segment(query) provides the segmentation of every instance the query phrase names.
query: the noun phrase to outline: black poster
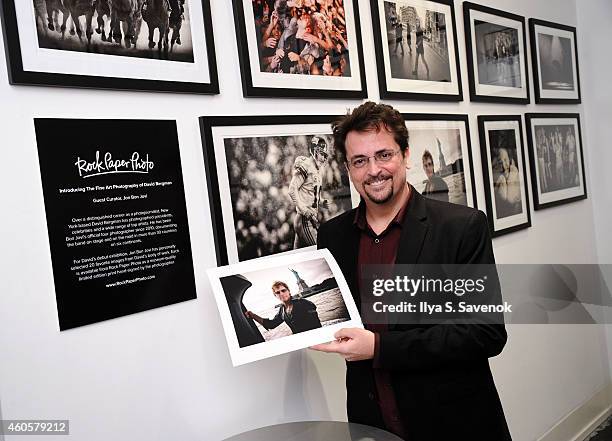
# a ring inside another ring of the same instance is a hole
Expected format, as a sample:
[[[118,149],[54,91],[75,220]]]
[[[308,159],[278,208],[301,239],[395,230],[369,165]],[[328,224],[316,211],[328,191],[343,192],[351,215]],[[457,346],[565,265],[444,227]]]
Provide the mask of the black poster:
[[[35,124],[50,244],[60,329],[64,330],[196,298],[195,284],[178,141],[176,122],[155,120],[35,119]]]

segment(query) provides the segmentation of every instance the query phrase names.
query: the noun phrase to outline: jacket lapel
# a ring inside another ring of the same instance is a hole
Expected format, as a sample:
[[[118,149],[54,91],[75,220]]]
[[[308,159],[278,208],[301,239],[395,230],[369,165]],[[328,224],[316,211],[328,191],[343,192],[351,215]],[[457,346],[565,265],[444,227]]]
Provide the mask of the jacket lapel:
[[[428,229],[427,214],[424,197],[411,186],[412,195],[406,213],[400,238],[400,242],[396,257],[396,264],[413,264],[418,263]]]

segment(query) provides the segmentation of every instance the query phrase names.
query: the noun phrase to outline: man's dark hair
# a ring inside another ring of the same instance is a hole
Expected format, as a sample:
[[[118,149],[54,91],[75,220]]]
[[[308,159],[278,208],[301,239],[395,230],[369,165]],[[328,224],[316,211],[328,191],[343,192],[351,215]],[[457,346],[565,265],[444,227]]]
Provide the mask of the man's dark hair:
[[[433,164],[433,157],[430,151],[429,150],[425,150],[422,155],[422,159],[423,163],[426,159],[430,159],[432,162]]]
[[[379,104],[369,101],[350,111],[344,116],[332,123],[332,128],[334,139],[334,145],[344,158],[346,158],[346,138],[349,132],[354,131],[361,132],[374,131],[379,132],[383,127],[392,134],[395,140],[404,154],[408,146],[408,131],[406,127],[404,119],[399,111],[388,105],[384,104]]]

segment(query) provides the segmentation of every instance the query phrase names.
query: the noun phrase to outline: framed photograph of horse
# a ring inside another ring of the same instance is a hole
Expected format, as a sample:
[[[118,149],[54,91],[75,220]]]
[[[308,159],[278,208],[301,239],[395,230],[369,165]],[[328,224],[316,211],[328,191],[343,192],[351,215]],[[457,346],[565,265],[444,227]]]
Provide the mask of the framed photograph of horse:
[[[244,97],[350,98],[358,100],[367,96],[358,4],[357,0],[328,0],[324,1],[304,0],[293,1],[281,0],[233,0],[235,22]]]
[[[29,85],[75,87],[105,89],[217,94],[219,90],[209,0],[2,0],[2,18],[8,67],[9,82],[14,85]]]

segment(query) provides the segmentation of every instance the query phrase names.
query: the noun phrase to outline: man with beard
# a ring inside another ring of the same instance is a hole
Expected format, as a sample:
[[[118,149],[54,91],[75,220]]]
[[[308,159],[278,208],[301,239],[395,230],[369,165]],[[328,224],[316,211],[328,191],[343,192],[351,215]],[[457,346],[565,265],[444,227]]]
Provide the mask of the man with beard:
[[[383,428],[411,441],[470,440],[488,440],[505,441],[511,439],[487,359],[500,354],[508,338],[502,319],[498,321],[465,322],[425,324],[389,323],[365,323],[365,329],[353,328],[338,331],[333,342],[315,346],[311,349],[340,354],[346,361],[347,412],[349,421]],[[328,249],[335,258],[363,315],[361,296],[369,293],[360,291],[360,274],[366,265],[381,264],[395,272],[394,264],[454,264],[466,269],[477,264],[495,264],[486,216],[476,209],[424,198],[405,180],[409,156],[408,133],[402,115],[390,106],[366,102],[332,125],[335,147],[344,155],[350,178],[361,199],[359,207],[338,216],[321,225],[318,234],[317,247]],[[496,304],[498,291],[493,283]]]

